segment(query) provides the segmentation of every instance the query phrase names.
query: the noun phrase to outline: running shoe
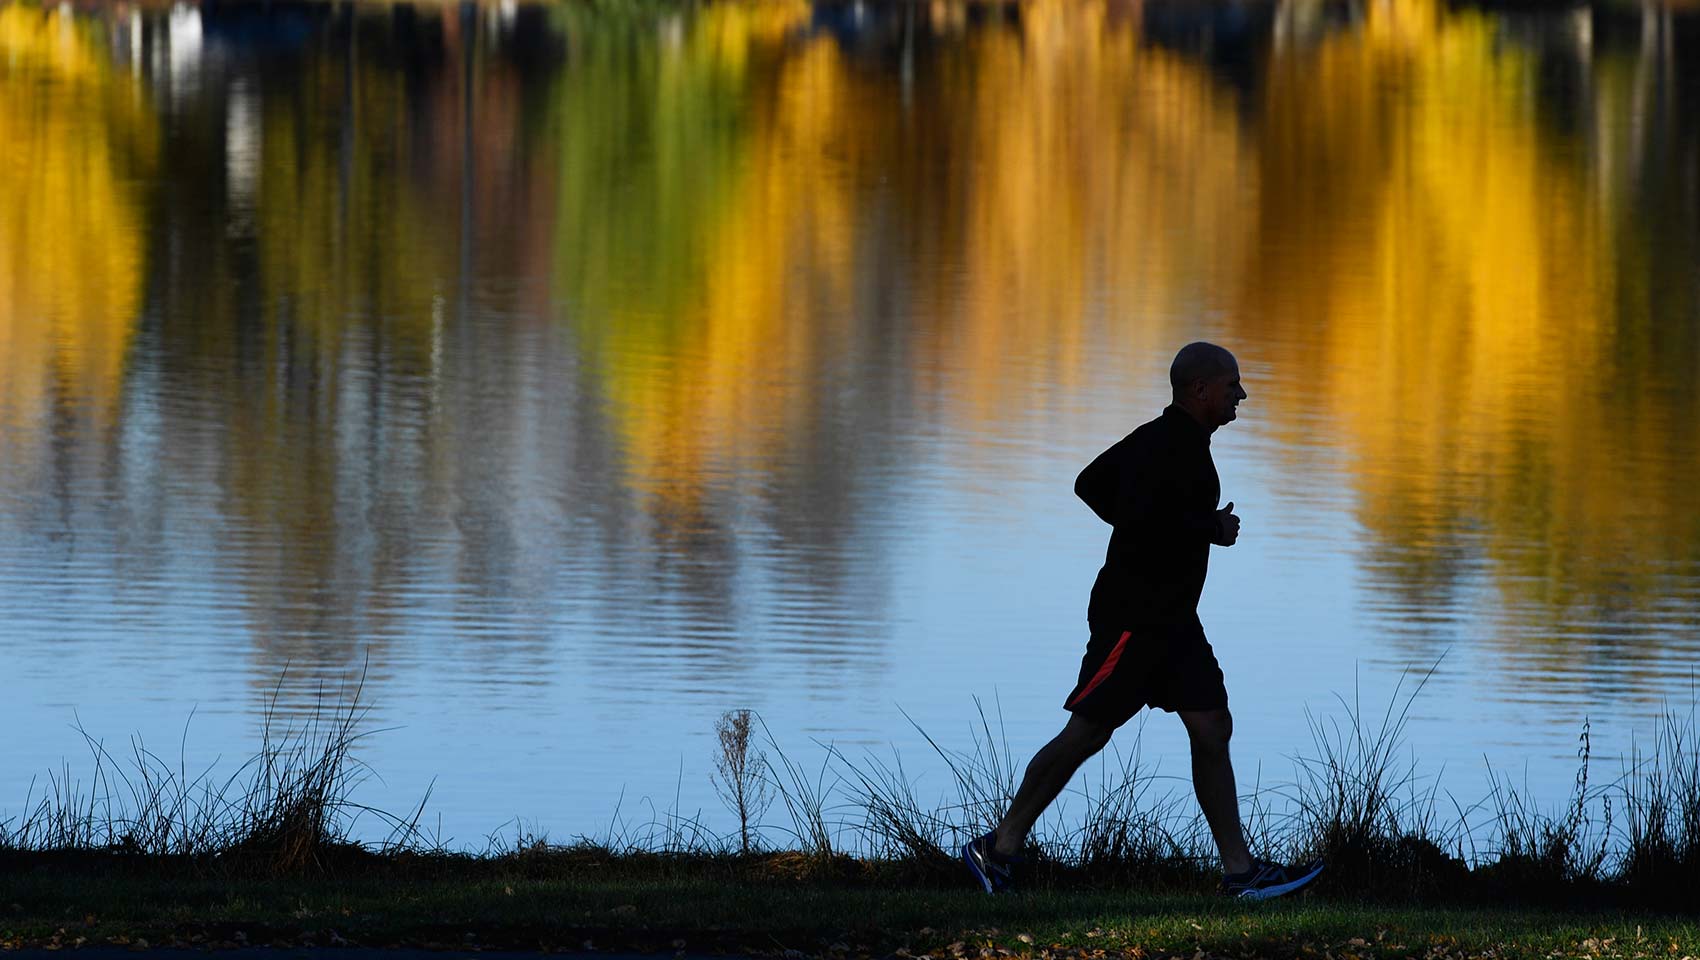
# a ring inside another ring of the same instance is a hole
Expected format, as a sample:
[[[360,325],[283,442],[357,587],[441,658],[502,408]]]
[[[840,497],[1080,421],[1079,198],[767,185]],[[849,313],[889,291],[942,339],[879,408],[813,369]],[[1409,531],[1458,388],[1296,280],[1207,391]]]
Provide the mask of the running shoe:
[[[1022,862],[1022,858],[1018,856],[1006,856],[997,852],[994,847],[995,831],[964,844],[960,851],[962,860],[986,893],[991,894],[1010,891],[1014,885],[1014,866]]]
[[[1254,859],[1251,868],[1245,872],[1226,875],[1223,880],[1223,893],[1233,897],[1255,900],[1271,899],[1297,890],[1314,880],[1324,867],[1324,861],[1317,859],[1302,865],[1286,866],[1264,860]]]

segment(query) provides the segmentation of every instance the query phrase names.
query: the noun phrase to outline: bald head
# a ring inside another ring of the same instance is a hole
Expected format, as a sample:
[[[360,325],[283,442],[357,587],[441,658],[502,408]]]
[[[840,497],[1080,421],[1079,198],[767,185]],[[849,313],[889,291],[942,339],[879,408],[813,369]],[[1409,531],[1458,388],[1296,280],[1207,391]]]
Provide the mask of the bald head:
[[[1209,431],[1235,420],[1237,403],[1247,397],[1241,385],[1237,359],[1227,350],[1210,342],[1198,341],[1186,345],[1176,355],[1171,365],[1170,374],[1174,403],[1191,415]]]
[[[1230,372],[1237,372],[1237,362],[1232,353],[1216,344],[1203,341],[1196,341],[1186,345],[1177,353],[1171,364],[1169,375],[1172,388],[1179,394],[1197,381],[1214,379]]]

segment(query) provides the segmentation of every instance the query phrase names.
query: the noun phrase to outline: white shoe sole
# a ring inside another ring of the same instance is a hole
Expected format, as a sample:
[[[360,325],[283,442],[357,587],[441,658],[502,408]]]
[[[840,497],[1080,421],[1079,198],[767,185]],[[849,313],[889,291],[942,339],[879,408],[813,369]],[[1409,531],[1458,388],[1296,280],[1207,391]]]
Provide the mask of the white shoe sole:
[[[1301,888],[1316,878],[1324,868],[1325,864],[1318,864],[1314,869],[1302,876],[1283,884],[1262,888],[1250,889],[1243,891],[1237,895],[1239,899],[1258,900],[1266,900],[1281,896]]]
[[[984,890],[985,894],[995,894],[996,890],[992,879],[985,869],[976,861],[970,850],[972,844],[962,847],[960,858],[969,869]]]

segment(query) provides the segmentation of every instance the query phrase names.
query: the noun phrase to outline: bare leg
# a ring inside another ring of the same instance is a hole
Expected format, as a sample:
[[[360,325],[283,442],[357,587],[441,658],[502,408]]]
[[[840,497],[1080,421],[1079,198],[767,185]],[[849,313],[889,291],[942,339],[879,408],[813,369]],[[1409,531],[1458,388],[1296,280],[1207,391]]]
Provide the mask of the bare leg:
[[[994,847],[1001,855],[1012,855],[1019,853],[1035,821],[1055,799],[1082,764],[1102,749],[1110,740],[1115,727],[1072,713],[1063,730],[1036,753],[1030,762],[1012,804],[996,828]]]
[[[1229,751],[1233,717],[1226,708],[1215,710],[1178,712],[1190,735],[1193,783],[1198,801],[1213,835],[1226,872],[1238,873],[1250,869],[1251,861],[1241,828],[1236,787]]]

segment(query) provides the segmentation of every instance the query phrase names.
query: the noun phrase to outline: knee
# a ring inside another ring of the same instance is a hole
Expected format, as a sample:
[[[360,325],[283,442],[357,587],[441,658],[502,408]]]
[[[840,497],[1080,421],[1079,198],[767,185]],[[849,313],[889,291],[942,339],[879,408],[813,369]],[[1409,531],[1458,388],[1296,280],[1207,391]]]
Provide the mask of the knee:
[[[1228,749],[1233,727],[1232,717],[1227,708],[1209,711],[1196,717],[1194,722],[1188,724],[1188,730],[1192,748],[1196,752],[1208,754],[1226,753]]]
[[[1065,729],[1065,734],[1073,743],[1077,750],[1090,754],[1102,749],[1109,743],[1116,725],[1074,714]]]

